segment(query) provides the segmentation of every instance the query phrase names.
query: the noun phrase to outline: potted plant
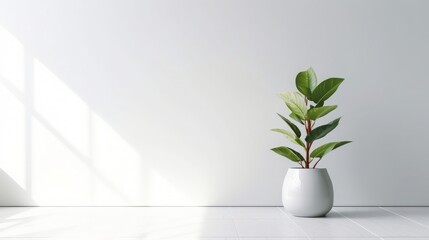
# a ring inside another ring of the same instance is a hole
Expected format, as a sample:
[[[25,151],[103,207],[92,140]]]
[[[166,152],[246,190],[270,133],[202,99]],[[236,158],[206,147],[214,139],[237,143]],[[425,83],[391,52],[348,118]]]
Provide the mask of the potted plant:
[[[343,145],[350,143],[350,141],[345,141],[329,142],[312,149],[316,141],[322,138],[336,128],[339,123],[340,117],[324,125],[316,126],[316,121],[336,109],[338,105],[325,105],[326,101],[333,95],[344,80],[343,78],[330,78],[319,83],[318,85],[316,75],[311,67],[305,71],[299,72],[296,77],[296,86],[299,92],[282,92],[279,95],[290,111],[289,117],[305,128],[305,139],[301,140],[302,134],[297,125],[282,115],[278,114],[281,119],[288,125],[291,131],[277,128],[271,130],[282,134],[289,140],[300,148],[304,153],[303,155],[290,147],[282,146],[270,149],[276,153],[287,158],[300,166],[289,168],[285,177],[283,185],[282,198],[285,209],[293,215],[303,217],[317,217],[326,215],[331,209],[333,205],[333,190],[332,183],[326,168],[316,168],[319,163],[327,154]]]

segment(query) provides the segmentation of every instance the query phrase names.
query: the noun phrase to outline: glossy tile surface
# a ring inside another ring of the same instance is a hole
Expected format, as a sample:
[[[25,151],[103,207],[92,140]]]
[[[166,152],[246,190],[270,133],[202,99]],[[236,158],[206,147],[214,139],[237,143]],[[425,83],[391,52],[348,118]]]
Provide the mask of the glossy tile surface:
[[[237,229],[238,235],[242,237],[306,237],[305,233],[289,219],[251,219],[249,220],[237,220],[235,221]]]
[[[375,236],[358,225],[347,219],[342,216],[334,211],[332,211],[323,218],[299,218],[291,216],[294,222],[301,227],[306,234],[310,237],[328,237],[332,238],[349,237],[359,238],[372,237],[377,237]]]
[[[421,207],[337,207],[324,218],[299,218],[291,216],[280,207],[50,207],[22,208],[0,207],[0,240],[11,239],[122,239],[132,240],[141,239],[168,239],[243,240],[279,240],[316,239],[320,240],[333,239],[337,240],[346,239],[392,239],[401,240],[412,239],[416,240],[429,239],[429,208]]]
[[[418,224],[420,224],[424,226],[429,228],[429,207],[384,207],[383,209],[403,217]]]
[[[386,210],[382,208],[366,207],[343,207],[339,208],[334,208],[335,211],[352,221],[359,225],[368,231],[379,237],[385,238],[392,237],[427,237],[429,240],[429,229],[399,215]]]

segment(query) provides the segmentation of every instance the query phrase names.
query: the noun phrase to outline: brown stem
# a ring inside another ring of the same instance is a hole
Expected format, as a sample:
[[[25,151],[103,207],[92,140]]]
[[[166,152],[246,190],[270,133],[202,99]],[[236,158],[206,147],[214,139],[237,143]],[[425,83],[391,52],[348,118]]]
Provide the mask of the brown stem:
[[[306,142],[306,146],[305,149],[306,153],[305,166],[306,168],[310,168],[310,154],[311,142]],[[305,120],[306,129],[307,135],[311,132],[312,124],[311,125],[311,120]]]
[[[305,167],[308,168],[309,168],[309,162],[310,164],[309,159],[309,149],[310,147],[308,142],[307,141],[306,148],[306,156]]]
[[[312,143],[310,142],[306,142],[305,153],[306,153],[306,157],[304,161],[305,165],[305,168],[310,168],[310,150]],[[312,126],[312,123],[310,119],[306,120],[304,120],[304,124],[306,129],[307,137],[311,130],[312,128],[314,124],[314,122]],[[308,100],[305,96],[305,104],[307,107],[308,103]]]
[[[319,163],[322,158],[318,158],[320,159],[314,164],[313,168],[316,168],[317,164]]]

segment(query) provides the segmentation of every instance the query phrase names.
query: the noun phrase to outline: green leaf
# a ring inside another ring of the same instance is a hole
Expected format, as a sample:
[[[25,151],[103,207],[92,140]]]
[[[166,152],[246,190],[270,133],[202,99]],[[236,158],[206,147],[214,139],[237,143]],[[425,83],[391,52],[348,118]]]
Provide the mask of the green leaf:
[[[333,121],[325,125],[320,126],[310,131],[310,133],[306,136],[305,140],[308,142],[312,142],[325,136],[334,129],[336,128],[341,118],[338,118]]]
[[[334,151],[335,149],[347,144],[353,142],[351,141],[340,141],[342,142],[337,142],[337,143],[333,149]]]
[[[305,148],[305,145],[302,140],[298,138],[295,134],[289,131],[282,129],[271,129],[271,131],[278,132],[278,133],[282,133],[286,138],[292,142]]]
[[[303,156],[294,150],[290,148],[282,146],[280,147],[279,147],[271,149],[273,151],[278,154],[283,156],[295,162],[304,161],[304,160]]]
[[[302,124],[304,124],[302,120],[297,116],[293,113],[292,113],[288,116],[290,117],[298,122]]]
[[[321,158],[328,153],[335,147],[336,143],[337,142],[333,142],[329,143],[322,145],[315,149],[311,152],[310,157],[315,158]]]
[[[339,86],[344,80],[343,78],[330,78],[322,82],[316,87],[312,93],[310,98],[309,99],[318,104],[325,101],[331,96],[333,95]]]
[[[277,112],[278,116],[279,116],[286,122],[296,135],[299,139],[301,137],[301,133],[298,127],[289,120],[280,114],[278,113]]]
[[[350,143],[352,141],[342,141],[340,142],[333,142],[322,145],[312,151],[310,155],[313,158],[321,158],[328,154],[331,151],[337,148],[346,144]]]
[[[330,112],[336,109],[338,107],[335,105],[331,106],[327,106],[311,108],[307,113],[307,118],[312,119],[310,120],[315,120],[326,115]]]
[[[324,106],[324,101],[320,101],[322,102],[317,103],[316,107],[320,107]]]
[[[285,102],[288,108],[298,117],[303,120],[305,117],[307,110],[307,108],[303,98],[299,93],[295,92],[283,92],[285,93],[280,93],[279,95]]]
[[[304,158],[300,153],[293,149],[288,147],[288,149],[294,153],[295,155],[299,157],[300,161],[304,161]]]
[[[312,91],[316,88],[317,84],[317,78],[315,73],[311,67],[305,71],[300,72],[296,77],[296,85],[298,90],[308,98],[311,96]]]

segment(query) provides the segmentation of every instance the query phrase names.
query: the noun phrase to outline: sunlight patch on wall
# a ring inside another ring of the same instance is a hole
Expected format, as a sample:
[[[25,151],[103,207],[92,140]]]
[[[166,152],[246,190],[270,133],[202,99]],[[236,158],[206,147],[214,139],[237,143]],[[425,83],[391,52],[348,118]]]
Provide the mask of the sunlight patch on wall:
[[[0,84],[0,107],[1,111],[0,124],[0,168],[2,169],[23,188],[26,189],[25,152],[25,109],[22,103],[4,86]]]
[[[33,152],[34,174],[33,178],[35,199],[39,204],[56,205],[117,205],[138,204],[142,192],[140,171],[141,167],[139,154],[116,132],[100,117],[90,110],[89,106],[42,63],[38,59],[34,59],[34,115],[32,123],[33,133]],[[57,195],[51,193],[62,193]]]
[[[16,88],[21,91],[25,90],[24,89],[25,76],[24,65],[24,49],[21,43],[11,34],[3,27],[0,24],[0,75]]]
[[[54,74],[43,64],[35,58],[34,63],[34,105],[33,132],[34,192],[36,201],[41,204],[56,205],[70,204],[75,205],[121,205],[137,201],[140,191],[139,185],[140,181],[139,172],[140,166],[138,154],[103,120],[96,114],[91,112],[87,104],[71,90]]]
[[[83,155],[88,156],[89,148],[89,116],[90,110],[86,103],[72,91],[54,74],[43,64],[38,59],[34,59],[33,69],[34,75],[34,106],[35,112],[62,136],[66,139],[69,144]]]
[[[159,172],[146,163],[132,146],[101,117],[91,109],[89,105],[43,63],[26,52],[22,44],[0,25],[0,107],[2,114],[0,121],[0,168],[26,191],[27,195],[31,194],[31,200],[23,199],[28,205],[36,204],[42,206],[123,205],[169,205],[173,204],[188,205],[190,200],[175,186],[173,180],[167,179]]]
[[[4,171],[17,183],[23,188],[26,188],[25,153],[25,109],[21,99],[24,88],[24,49],[21,43],[0,24],[0,107],[1,111],[0,124],[0,168]]]
[[[141,160],[138,153],[116,132],[101,118],[95,114],[91,114],[91,125],[92,135],[91,133],[92,156],[94,167],[104,176],[108,176],[107,181],[100,178],[96,178],[94,196],[94,203],[104,205],[137,204],[142,190],[141,183]]]
[[[33,117],[32,122],[33,134],[32,175],[33,197],[38,204],[43,205],[87,205],[90,201],[90,172],[84,162],[54,134],[42,123]]]
[[[148,200],[148,205],[168,206],[173,204],[178,206],[182,206],[189,205],[189,199],[172,184],[167,180],[157,171],[153,169],[149,169],[149,176],[146,176],[146,181],[148,181],[149,188],[147,190],[148,196],[146,196]]]

